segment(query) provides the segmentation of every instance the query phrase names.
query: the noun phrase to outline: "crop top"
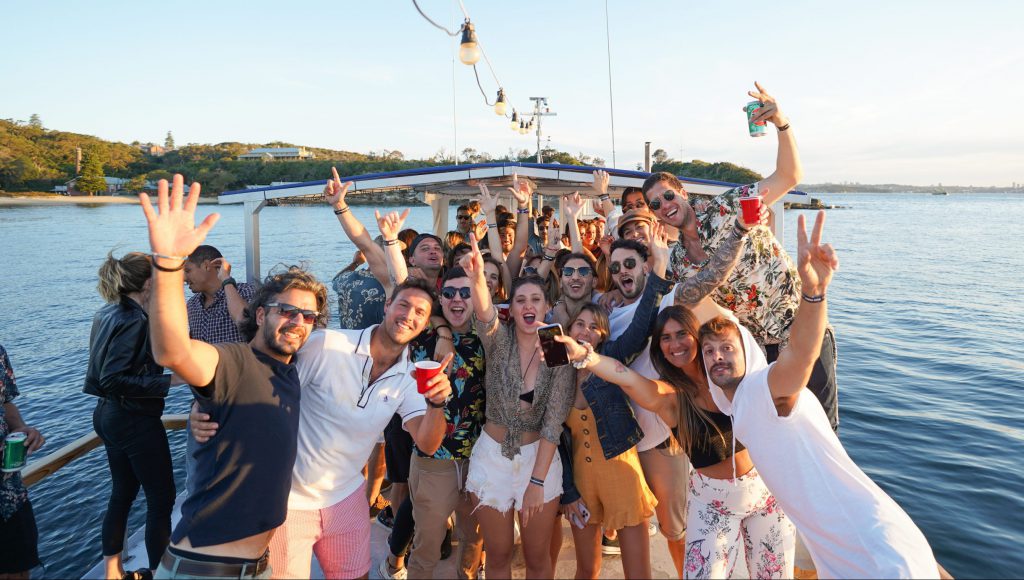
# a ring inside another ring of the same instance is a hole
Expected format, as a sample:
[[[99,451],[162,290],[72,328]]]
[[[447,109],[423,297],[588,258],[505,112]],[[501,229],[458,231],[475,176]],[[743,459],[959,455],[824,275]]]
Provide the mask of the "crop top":
[[[718,429],[717,431],[702,417],[691,434],[690,460],[695,470],[708,467],[729,459],[733,454],[733,430],[731,418],[727,415],[722,413],[704,410],[704,412]],[[735,448],[736,452],[742,451],[745,447],[737,440]],[[717,432],[721,430],[721,435]]]
[[[486,420],[507,427],[507,435],[501,443],[502,455],[511,460],[520,452],[523,432],[538,431],[543,438],[557,445],[575,395],[575,369],[569,364],[553,368],[541,363],[537,372],[533,404],[524,410],[519,401],[524,386],[518,346],[513,325],[500,324],[496,309],[492,309],[492,315],[490,321],[481,321],[474,316],[475,329],[484,347],[487,371],[485,377],[486,401]]]

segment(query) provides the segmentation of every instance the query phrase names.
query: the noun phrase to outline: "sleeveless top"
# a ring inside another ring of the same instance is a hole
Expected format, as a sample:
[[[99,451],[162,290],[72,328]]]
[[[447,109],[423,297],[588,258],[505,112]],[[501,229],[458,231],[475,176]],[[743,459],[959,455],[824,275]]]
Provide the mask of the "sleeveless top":
[[[719,463],[730,458],[733,454],[733,430],[731,418],[726,414],[704,410],[705,414],[709,417],[714,426],[710,425],[705,419],[701,418],[691,435],[690,461],[695,469],[699,469]],[[737,440],[734,448],[737,453],[746,448]]]

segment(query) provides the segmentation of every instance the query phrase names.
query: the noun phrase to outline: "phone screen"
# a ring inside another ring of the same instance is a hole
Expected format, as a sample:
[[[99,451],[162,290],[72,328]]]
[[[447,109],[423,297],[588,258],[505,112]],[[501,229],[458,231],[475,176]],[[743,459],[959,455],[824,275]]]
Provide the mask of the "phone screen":
[[[537,332],[538,332],[541,348],[543,352],[545,361],[548,367],[555,367],[565,365],[569,363],[568,354],[565,345],[554,340],[554,336],[563,334],[561,325],[557,323],[540,327]]]

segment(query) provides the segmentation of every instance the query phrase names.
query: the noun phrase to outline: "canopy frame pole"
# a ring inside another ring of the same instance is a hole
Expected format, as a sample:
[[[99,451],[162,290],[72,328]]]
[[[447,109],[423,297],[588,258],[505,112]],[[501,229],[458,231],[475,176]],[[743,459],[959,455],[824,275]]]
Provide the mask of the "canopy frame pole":
[[[248,283],[256,283],[261,279],[260,266],[260,245],[259,222],[259,213],[267,204],[266,200],[244,201],[244,211],[243,215],[244,223],[246,266],[246,278]]]

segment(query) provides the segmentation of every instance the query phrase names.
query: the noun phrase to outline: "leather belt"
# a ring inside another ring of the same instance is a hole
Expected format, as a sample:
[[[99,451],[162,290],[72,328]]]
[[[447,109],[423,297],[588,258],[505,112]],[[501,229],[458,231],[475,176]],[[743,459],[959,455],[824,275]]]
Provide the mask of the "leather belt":
[[[235,563],[231,564],[227,563],[211,562],[194,560],[165,551],[161,559],[161,564],[173,574],[206,577],[227,577],[242,578],[258,576],[269,567],[269,551],[264,553],[257,561],[241,564]]]

